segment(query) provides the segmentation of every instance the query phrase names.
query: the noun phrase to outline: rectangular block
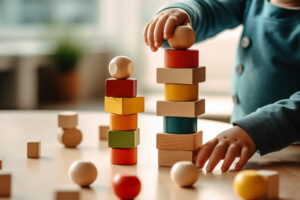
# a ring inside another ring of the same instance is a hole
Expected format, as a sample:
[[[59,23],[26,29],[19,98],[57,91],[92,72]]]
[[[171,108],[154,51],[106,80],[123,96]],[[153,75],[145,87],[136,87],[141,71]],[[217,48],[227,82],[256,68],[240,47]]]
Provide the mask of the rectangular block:
[[[111,163],[117,165],[135,165],[137,162],[137,148],[129,149],[124,149],[112,148],[111,151]]]
[[[157,149],[162,150],[191,151],[197,150],[202,144],[202,131],[198,131],[200,132],[189,134],[175,134],[161,133],[157,133],[156,138],[156,145]]]
[[[108,140],[108,136],[109,126],[99,126],[99,139],[102,140]]]
[[[110,117],[110,129],[113,130],[134,130],[138,128],[138,116],[137,114],[125,115],[121,115],[111,114]]]
[[[11,183],[12,185],[11,181],[12,177],[10,173],[6,172],[0,172],[0,197],[10,197],[11,195]]]
[[[62,128],[75,128],[77,126],[78,122],[78,116],[77,112],[67,111],[63,112],[62,112],[58,114],[58,126]]]
[[[277,171],[269,170],[258,170],[258,173],[264,177],[264,178],[267,182],[267,186],[268,190],[267,192],[266,199],[278,199],[279,195],[279,175]]]
[[[198,84],[189,84],[191,85],[183,84],[165,84],[165,88],[164,92],[165,96],[165,100],[170,101],[194,101],[198,100]]]
[[[167,84],[165,83],[178,84],[197,84],[201,82],[205,82],[206,78],[206,68],[203,66],[196,68],[157,68],[157,83],[162,83]]]
[[[159,116],[163,116],[182,117],[196,117],[200,115],[205,113],[205,100],[203,99],[199,99],[201,100],[193,101],[180,102],[168,101],[158,101],[157,103],[156,114]]]
[[[40,150],[41,142],[39,141],[35,141],[37,142],[27,142],[27,157],[30,158],[39,158],[40,156]]]
[[[142,112],[144,112],[144,97],[124,98],[105,97],[104,108],[105,112],[122,115],[134,114]]]
[[[57,190],[56,189],[55,196],[55,200],[80,200],[80,190],[76,188],[61,188]]]
[[[184,134],[188,134],[197,132],[197,118],[176,117],[164,117],[164,123],[163,121],[164,131],[165,133]]]
[[[0,157],[0,171],[3,167],[3,161]]]
[[[174,164],[179,161],[192,161],[193,159],[193,155],[194,155],[193,151],[181,151],[163,150],[158,150],[158,162],[159,166],[167,166],[171,167]]]
[[[109,147],[114,148],[125,148],[130,149],[134,148],[138,146],[140,142],[140,136],[139,129],[135,129],[137,130],[120,131],[116,130],[109,130],[109,134],[108,143]]]
[[[106,80],[106,90],[105,96],[112,97],[127,97],[129,98],[136,97],[137,93],[137,79],[130,78],[128,79],[119,79],[111,78]]]

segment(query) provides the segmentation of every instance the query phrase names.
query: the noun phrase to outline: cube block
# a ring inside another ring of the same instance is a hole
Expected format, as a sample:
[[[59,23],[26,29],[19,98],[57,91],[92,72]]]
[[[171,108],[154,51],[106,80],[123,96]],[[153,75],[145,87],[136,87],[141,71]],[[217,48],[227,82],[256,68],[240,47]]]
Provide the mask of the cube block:
[[[80,193],[79,189],[65,188],[61,189],[60,189],[55,192],[55,200],[80,200]]]
[[[109,147],[114,148],[126,148],[130,149],[134,148],[138,146],[140,142],[140,138],[139,129],[135,129],[137,130],[120,131],[114,130],[109,130],[109,134],[108,143]]]
[[[133,130],[137,129],[138,125],[138,116],[137,114],[125,115],[121,115],[111,114],[110,117],[110,129],[113,130]]]
[[[164,53],[164,63],[165,67],[172,68],[197,68],[199,65],[199,61],[198,54],[199,54],[198,50],[191,50],[193,49],[187,50],[182,50],[167,49]]]
[[[0,172],[0,197],[10,197],[11,195],[11,187],[12,185],[11,181],[12,177],[10,173],[6,172]]]
[[[258,170],[258,173],[263,176],[267,183],[267,192],[266,199],[278,199],[279,195],[279,173],[277,171],[269,170]]]
[[[129,98],[136,97],[137,93],[137,79],[130,79],[132,78],[126,79],[119,79],[111,78],[106,80],[106,90],[105,96],[112,97],[127,97]]]
[[[104,126],[99,126],[99,139],[102,140],[108,140],[108,136],[109,126],[106,126],[102,125]]]
[[[158,150],[158,162],[159,166],[167,166],[169,167],[173,165],[177,162],[182,161],[191,161],[193,160],[194,152],[192,151],[183,151],[165,150]]]
[[[164,131],[165,133],[184,134],[188,134],[197,132],[197,118],[176,117],[164,117],[164,123],[163,121]]]
[[[188,84],[190,85],[184,84],[165,84],[165,91],[164,89],[165,95],[165,100],[170,101],[194,101],[198,99],[198,84]]]
[[[41,142],[39,141],[37,142],[28,142],[27,145],[27,157],[30,158],[39,158],[40,156],[41,146]]]
[[[112,164],[121,165],[133,165],[137,163],[137,148],[129,149],[124,149],[112,148],[111,151],[111,160]]]
[[[58,126],[62,128],[75,128],[77,126],[78,122],[78,114],[76,112],[66,111],[67,112],[62,112],[58,114]]]
[[[104,106],[105,112],[122,115],[134,114],[142,112],[144,112],[144,97],[124,98],[105,97],[105,104]]]

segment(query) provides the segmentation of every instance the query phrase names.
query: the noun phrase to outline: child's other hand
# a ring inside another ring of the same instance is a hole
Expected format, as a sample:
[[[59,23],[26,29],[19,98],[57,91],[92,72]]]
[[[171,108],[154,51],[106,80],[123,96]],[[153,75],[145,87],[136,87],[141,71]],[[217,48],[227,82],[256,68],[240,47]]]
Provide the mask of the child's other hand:
[[[144,29],[144,39],[146,44],[150,47],[152,51],[157,51],[157,50],[162,44],[163,39],[168,40],[173,34],[176,27],[182,25],[190,25],[191,21],[189,16],[184,10],[177,8],[172,8],[163,11],[155,16],[154,17],[151,21],[147,23]]]
[[[236,171],[242,169],[247,162],[250,157],[255,153],[256,149],[256,145],[245,130],[238,126],[235,126],[221,133],[213,139],[201,146],[199,150],[197,155],[194,160],[197,167],[202,168],[208,159],[208,164],[206,170],[209,172],[211,172],[219,162],[220,160],[224,159],[223,165],[222,165],[221,169],[223,172],[227,171],[233,162],[236,157],[240,157],[239,161],[235,167]]]

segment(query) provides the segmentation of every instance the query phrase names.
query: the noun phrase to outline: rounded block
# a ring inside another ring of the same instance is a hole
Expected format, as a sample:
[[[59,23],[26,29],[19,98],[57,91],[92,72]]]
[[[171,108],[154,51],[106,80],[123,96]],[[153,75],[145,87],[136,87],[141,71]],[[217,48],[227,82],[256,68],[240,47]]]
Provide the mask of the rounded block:
[[[198,180],[199,174],[197,167],[191,162],[189,161],[180,161],[173,165],[170,173],[171,177],[171,178],[178,186],[183,187],[189,187],[191,186]]]
[[[196,101],[198,98],[198,84],[188,84],[190,85],[184,84],[165,84],[165,91],[164,89],[165,95],[165,100],[170,101]]]
[[[193,45],[195,41],[196,37],[196,35],[191,26],[178,26],[175,30],[172,37],[168,39],[168,41],[169,45],[175,49],[187,49]]]
[[[196,133],[197,131],[197,118],[176,117],[175,117],[164,117],[164,122],[163,124],[165,133],[184,134]]]
[[[129,98],[136,97],[137,93],[137,79],[124,79],[120,80],[120,79],[111,78],[106,80],[106,85],[105,96],[112,97],[125,97]]]
[[[109,64],[109,72],[112,77],[118,79],[124,79],[128,78],[133,74],[134,70],[134,65],[130,58],[129,58],[125,56],[116,56],[118,57],[114,57]]]
[[[58,114],[58,126],[62,128],[75,128],[77,126],[78,122],[78,116],[77,112],[67,111],[66,112],[62,112]]]
[[[164,53],[164,66],[170,68],[197,68],[199,65],[199,61],[198,54],[199,54],[198,50],[182,50],[167,49]]]
[[[137,162],[137,148],[130,149],[126,149],[112,148],[111,151],[111,160],[112,164],[121,165],[135,165]]]
[[[82,139],[82,135],[81,131],[75,128],[70,128],[72,129],[59,129],[57,137],[58,141],[66,147],[69,148],[74,148],[81,143]]]
[[[93,163],[88,161],[76,161],[74,162],[73,162],[69,169],[69,176],[72,181],[82,187],[86,187],[93,183],[96,180],[97,176],[97,169]]]
[[[137,114],[125,115],[121,115],[111,114],[110,117],[110,129],[113,130],[133,130],[137,129],[138,125],[138,116]]]
[[[141,183],[137,176],[131,175],[124,175],[118,174],[114,176],[113,181],[113,188],[116,195],[121,199],[134,199],[139,193],[141,189]]]

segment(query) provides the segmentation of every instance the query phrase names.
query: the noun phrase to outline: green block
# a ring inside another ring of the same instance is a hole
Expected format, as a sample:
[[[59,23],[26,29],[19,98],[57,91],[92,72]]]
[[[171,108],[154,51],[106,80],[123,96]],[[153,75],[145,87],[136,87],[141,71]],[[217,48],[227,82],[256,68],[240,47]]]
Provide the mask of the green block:
[[[197,132],[197,118],[178,117],[164,117],[164,131],[165,133],[182,134],[188,134]]]
[[[123,131],[117,130],[109,130],[108,137],[108,144],[110,148],[126,148],[130,149],[134,148],[138,146],[140,142],[140,136],[139,129],[134,130]]]

